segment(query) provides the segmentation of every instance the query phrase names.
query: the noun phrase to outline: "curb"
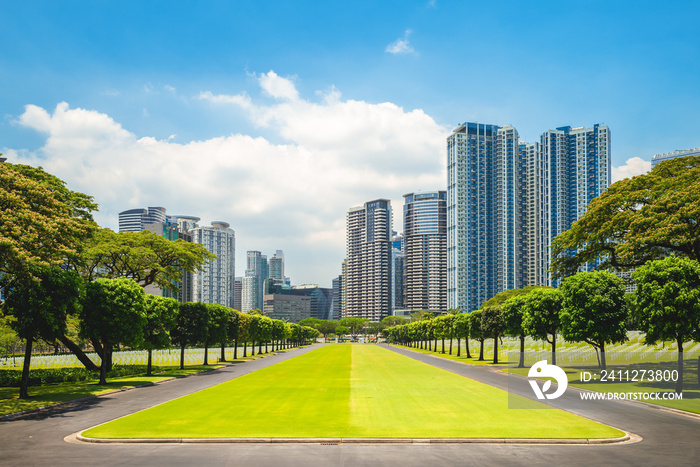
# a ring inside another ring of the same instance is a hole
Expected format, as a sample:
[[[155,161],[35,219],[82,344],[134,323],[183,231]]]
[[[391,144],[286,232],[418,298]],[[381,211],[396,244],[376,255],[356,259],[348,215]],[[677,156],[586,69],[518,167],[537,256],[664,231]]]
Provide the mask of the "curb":
[[[545,444],[568,445],[603,445],[622,444],[641,441],[641,437],[628,433],[621,437],[602,439],[558,439],[484,438],[432,438],[428,439],[420,438],[165,438],[161,439],[145,438],[123,439],[109,439],[89,438],[82,436],[82,431],[65,437],[66,442],[76,441],[85,443],[104,444],[312,444],[329,445],[352,444],[378,445],[387,444],[419,445],[434,444],[438,445],[447,444],[522,444],[541,445]]]

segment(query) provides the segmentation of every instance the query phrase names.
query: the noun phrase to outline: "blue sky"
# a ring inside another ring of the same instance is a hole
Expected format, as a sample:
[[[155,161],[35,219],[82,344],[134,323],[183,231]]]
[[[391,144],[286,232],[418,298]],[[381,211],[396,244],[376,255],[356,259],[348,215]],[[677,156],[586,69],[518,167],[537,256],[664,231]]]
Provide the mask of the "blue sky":
[[[164,205],[171,214],[199,215],[205,224],[215,219],[230,222],[237,233],[238,275],[242,275],[245,250],[256,249],[270,255],[277,249],[285,250],[291,280],[328,286],[344,255],[344,219],[348,208],[379,197],[392,198],[396,217],[393,227],[400,232],[402,195],[414,190],[444,188],[445,138],[458,123],[468,121],[515,125],[523,140],[536,140],[543,131],[560,126],[605,123],[612,129],[613,160],[617,178],[642,172],[653,154],[700,146],[697,111],[700,106],[700,39],[697,34],[700,10],[697,2],[436,2],[300,2],[216,1],[184,2],[26,1],[3,4],[0,20],[0,150],[13,162],[39,164],[66,180],[71,188],[94,195],[101,207],[95,218],[103,225],[115,228],[118,211],[149,205]]]

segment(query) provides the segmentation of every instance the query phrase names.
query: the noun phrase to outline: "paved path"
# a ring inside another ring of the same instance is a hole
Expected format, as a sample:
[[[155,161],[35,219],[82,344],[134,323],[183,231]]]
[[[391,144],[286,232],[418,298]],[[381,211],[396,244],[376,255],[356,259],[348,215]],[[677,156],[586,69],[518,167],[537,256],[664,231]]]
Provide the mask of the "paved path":
[[[73,444],[63,441],[67,435],[110,420],[237,377],[307,352],[314,348],[305,348],[244,363],[238,363],[213,372],[175,380],[154,386],[131,390],[93,399],[89,401],[0,423],[0,465],[172,465],[300,466],[319,465],[347,466],[380,465],[420,466],[455,465],[625,465],[636,466],[651,465],[700,465],[700,420],[633,403],[609,402],[602,408],[583,404],[575,405],[577,394],[571,395],[562,404],[574,404],[572,411],[642,436],[644,441],[630,444],[599,446],[515,445],[219,445],[160,445]],[[397,352],[444,369],[502,388],[507,387],[509,378],[488,368],[467,365],[405,350],[392,349]]]

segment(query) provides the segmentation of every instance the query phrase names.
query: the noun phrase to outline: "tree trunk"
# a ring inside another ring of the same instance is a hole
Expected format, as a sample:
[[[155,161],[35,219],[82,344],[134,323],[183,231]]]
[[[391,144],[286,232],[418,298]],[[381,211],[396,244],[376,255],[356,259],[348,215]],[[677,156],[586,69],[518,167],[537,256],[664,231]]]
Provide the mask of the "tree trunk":
[[[498,336],[494,337],[494,348],[493,346],[494,351],[493,364],[497,364],[499,363],[498,358]]]
[[[70,350],[78,359],[85,367],[87,370],[94,371],[99,371],[99,367],[93,362],[87,356],[78,345],[71,340],[65,336],[59,336],[58,338],[62,344]]]
[[[444,354],[445,354],[445,341],[444,336],[441,341],[442,345],[442,348],[441,353]]]
[[[31,361],[31,356],[33,340],[32,338],[27,338],[25,346],[25,354],[21,379],[20,384],[19,399],[29,399],[28,393],[29,373]]]
[[[460,357],[461,355],[461,338],[457,338],[457,356]]]
[[[678,379],[676,383],[676,387],[675,391],[678,395],[682,393],[683,383],[683,343],[681,339],[677,339],[678,343]]]
[[[149,348],[148,351],[147,371],[147,376],[152,376],[152,349]]]
[[[238,343],[238,339],[237,336],[234,340],[234,354],[233,359],[236,360],[237,358],[237,351]]]
[[[180,369],[183,370],[184,370],[184,359],[185,347],[185,343],[181,344],[180,364]]]
[[[246,358],[247,356],[247,341],[244,341],[243,344],[243,357]]]
[[[518,368],[524,368],[525,364],[525,336],[521,334],[520,339],[520,356]]]
[[[556,365],[556,333],[553,334],[552,343],[552,364],[555,365]]]
[[[207,366],[208,364],[208,344],[205,343],[204,347],[205,349],[203,365]]]
[[[484,361],[483,354],[484,356],[484,339],[482,338],[478,340],[480,340],[480,355],[478,361]]]
[[[605,350],[605,346],[604,341],[601,345],[600,349],[601,361],[601,368],[602,370],[606,370],[606,361]]]
[[[449,353],[449,355],[452,355],[453,339],[451,338],[450,337]]]
[[[221,345],[221,353],[220,362],[226,362],[225,349],[225,345],[223,342]]]
[[[100,376],[99,385],[107,385],[106,379],[106,375],[108,371],[108,358],[103,358],[101,363],[100,372]],[[109,344],[105,344],[103,348],[103,352],[106,357],[110,354],[111,348]]]
[[[470,352],[469,343],[469,339],[467,336],[465,339],[465,345],[467,356],[467,358],[471,359],[472,358]]]
[[[268,343],[269,342],[265,341],[265,353],[268,353]]]
[[[253,356],[255,355],[255,342],[254,340],[252,341],[251,356]]]

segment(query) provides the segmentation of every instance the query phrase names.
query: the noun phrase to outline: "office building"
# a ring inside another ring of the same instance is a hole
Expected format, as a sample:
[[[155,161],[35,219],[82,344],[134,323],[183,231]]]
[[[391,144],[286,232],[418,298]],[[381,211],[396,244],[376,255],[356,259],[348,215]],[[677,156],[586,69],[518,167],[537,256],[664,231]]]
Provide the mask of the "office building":
[[[403,304],[394,308],[430,311],[436,313],[447,312],[447,191],[432,191],[411,193],[404,195],[404,233],[403,238],[404,250],[404,291]]]
[[[293,323],[297,323],[304,319],[312,317],[311,304],[311,297],[303,295],[281,294],[268,294],[264,296],[264,302],[262,311],[264,315],[274,319],[278,319]]]
[[[165,224],[167,217],[166,208],[162,207],[149,207],[147,208],[140,208],[128,210],[119,213],[119,232],[124,232],[128,231],[135,232],[140,232],[146,229],[146,225],[157,223]]]
[[[700,156],[700,148],[692,148],[694,149],[681,150],[677,150],[672,152],[661,154],[654,155],[652,159],[652,169],[658,164],[663,161],[681,157],[696,156]]]
[[[404,236],[393,231],[392,242],[392,257],[391,261],[392,267],[391,276],[391,282],[392,290],[391,294],[392,298],[392,314],[395,309],[404,307],[405,267],[404,240]]]
[[[372,321],[380,321],[391,314],[392,309],[391,296],[391,251],[392,215],[390,199],[378,199],[367,202],[362,206],[351,208],[347,215],[347,255],[344,266],[345,272],[343,279],[344,295],[344,305],[343,317],[357,317],[366,318]]]

